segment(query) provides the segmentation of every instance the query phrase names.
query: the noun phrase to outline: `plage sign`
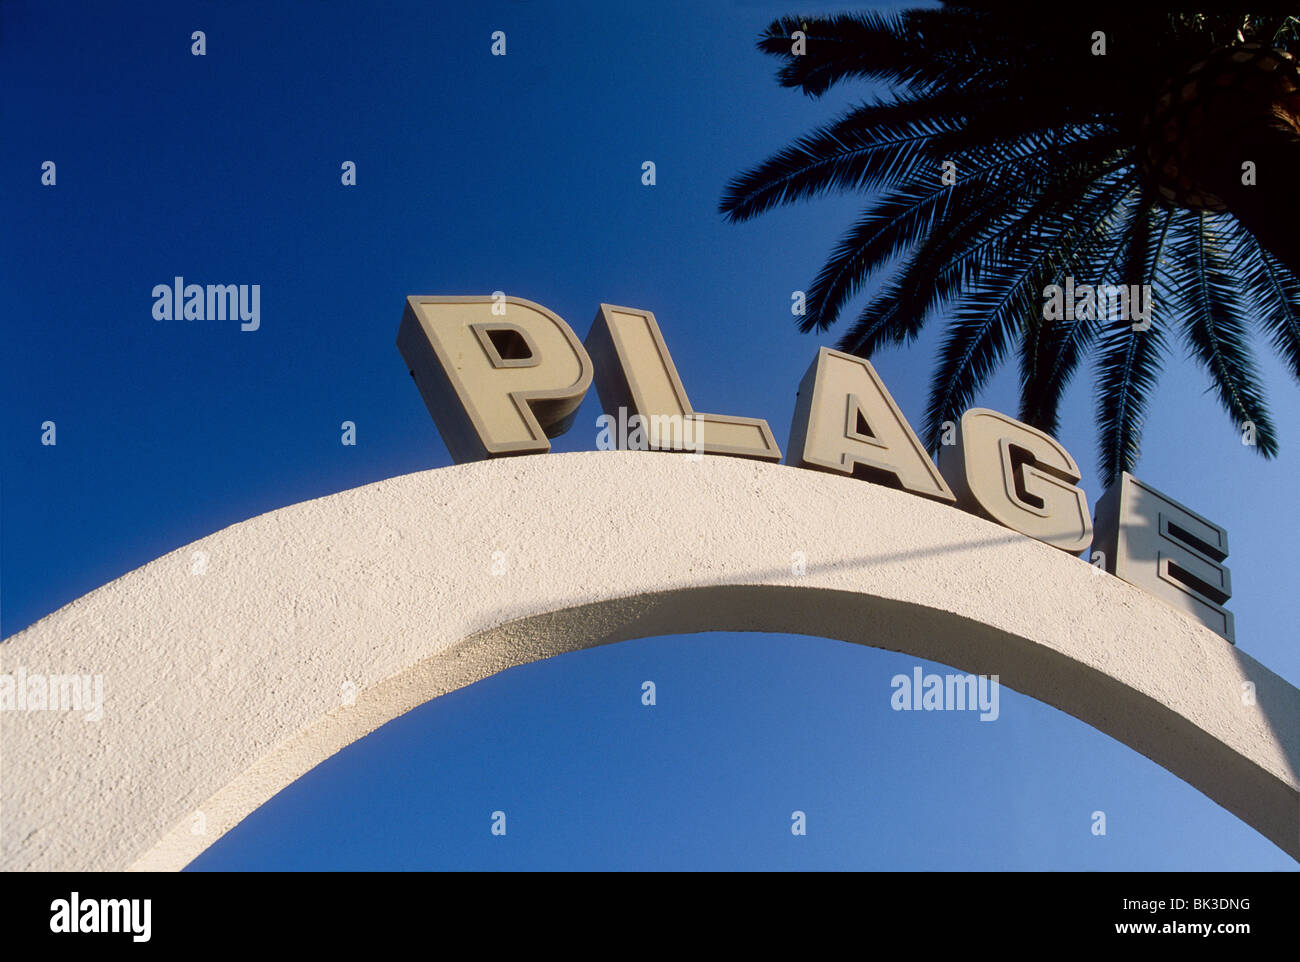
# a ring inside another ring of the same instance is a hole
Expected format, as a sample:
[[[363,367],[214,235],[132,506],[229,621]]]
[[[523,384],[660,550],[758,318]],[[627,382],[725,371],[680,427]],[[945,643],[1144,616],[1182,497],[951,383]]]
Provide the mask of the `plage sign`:
[[[785,463],[860,478],[956,506],[1076,556],[1083,551],[1094,565],[1163,600],[1235,643],[1232,614],[1223,607],[1231,595],[1226,531],[1126,472],[1102,496],[1092,519],[1076,462],[1056,438],[1006,415],[980,407],[966,410],[944,440],[936,467],[869,361],[822,346],[800,384]],[[499,293],[490,296],[408,296],[396,344],[455,462],[550,451],[549,439],[568,431],[593,380],[617,447],[739,457],[779,462],[783,456],[765,419],[695,412],[652,312],[601,304],[584,343],[560,317],[537,303]]]

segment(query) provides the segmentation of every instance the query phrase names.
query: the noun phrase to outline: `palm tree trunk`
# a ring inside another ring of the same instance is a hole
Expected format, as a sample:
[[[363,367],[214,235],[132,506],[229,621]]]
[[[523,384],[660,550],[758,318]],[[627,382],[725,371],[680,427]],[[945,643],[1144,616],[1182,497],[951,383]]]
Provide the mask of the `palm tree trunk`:
[[[1202,147],[1208,155],[1200,158],[1197,180],[1216,195],[1265,248],[1275,255],[1290,271],[1300,278],[1300,135],[1292,125],[1274,116],[1266,121],[1233,130],[1233,136],[1221,138],[1218,143]],[[1248,161],[1254,164],[1253,178],[1243,169]]]

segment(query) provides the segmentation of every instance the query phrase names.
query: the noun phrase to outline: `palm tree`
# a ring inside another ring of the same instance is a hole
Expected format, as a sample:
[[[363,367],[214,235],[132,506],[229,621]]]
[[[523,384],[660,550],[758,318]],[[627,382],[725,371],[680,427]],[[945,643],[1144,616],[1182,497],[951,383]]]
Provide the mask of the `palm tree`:
[[[874,274],[884,279],[838,345],[864,358],[883,346],[913,342],[928,319],[943,309],[949,319],[931,384],[923,438],[936,451],[944,422],[956,419],[1014,347],[1018,351],[1021,380],[1020,419],[1052,434],[1057,430],[1059,403],[1072,375],[1090,352],[1097,367],[1096,402],[1101,477],[1107,481],[1137,463],[1145,408],[1176,332],[1201,366],[1233,424],[1267,458],[1279,447],[1248,341],[1252,330],[1267,336],[1292,373],[1300,379],[1300,190],[1300,79],[1291,54],[1300,43],[1298,18],[1237,13],[1169,13],[1108,4],[1004,13],[982,0],[968,0],[938,9],[778,19],[760,37],[758,49],[783,59],[778,81],[818,98],[839,81],[864,77],[892,84],[892,97],[861,104],[729,182],[719,208],[730,222],[744,221],[774,207],[841,189],[871,193],[866,211],[834,248],[808,293],[801,331],[826,331]],[[1045,291],[1068,278],[1079,284],[1151,285],[1150,327],[1109,316],[1057,317],[1045,309]]]

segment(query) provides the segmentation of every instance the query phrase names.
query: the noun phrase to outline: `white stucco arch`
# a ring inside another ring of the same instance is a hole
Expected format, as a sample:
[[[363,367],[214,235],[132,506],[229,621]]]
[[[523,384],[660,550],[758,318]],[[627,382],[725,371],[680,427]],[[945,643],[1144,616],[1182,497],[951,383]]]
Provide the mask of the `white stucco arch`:
[[[862,481],[756,461],[642,452],[583,452],[481,462],[406,475],[271,512],[221,530],[89,593],[0,644],[0,671],[103,674],[105,711],[97,724],[74,712],[0,712],[0,868],[62,870],[179,869],[271,796],[342,747],[425,701],[517,664],[584,647],[637,637],[708,630],[774,631],[818,635],[911,653],[967,671],[999,675],[1003,684],[1068,712],[1155,760],[1300,859],[1300,691],[1202,625],[1074,557],[952,508]],[[1242,704],[1245,682],[1255,684],[1256,704]],[[355,685],[355,704],[340,704],[346,682]],[[806,573],[793,572],[794,552],[806,555]]]

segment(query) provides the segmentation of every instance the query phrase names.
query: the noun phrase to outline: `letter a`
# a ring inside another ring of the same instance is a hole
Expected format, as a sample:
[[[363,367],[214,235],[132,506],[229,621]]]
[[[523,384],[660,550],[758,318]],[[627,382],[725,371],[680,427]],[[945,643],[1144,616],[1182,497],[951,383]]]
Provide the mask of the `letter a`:
[[[792,425],[787,464],[855,476],[951,504],[956,499],[868,360],[822,347],[801,382]]]

